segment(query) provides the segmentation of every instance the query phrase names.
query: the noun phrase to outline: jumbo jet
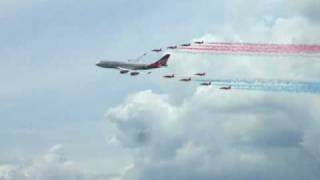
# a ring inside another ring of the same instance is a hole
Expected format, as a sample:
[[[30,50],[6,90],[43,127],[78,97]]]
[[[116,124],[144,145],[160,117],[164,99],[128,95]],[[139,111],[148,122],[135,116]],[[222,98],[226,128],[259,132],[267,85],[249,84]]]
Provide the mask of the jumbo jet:
[[[133,76],[139,75],[139,70],[148,70],[160,68],[168,66],[167,65],[167,63],[170,57],[170,54],[167,54],[164,56],[159,60],[151,64],[140,64],[128,63],[116,61],[99,61],[95,64],[98,66],[104,68],[119,69],[121,74],[126,74],[130,72],[131,71],[130,75]]]

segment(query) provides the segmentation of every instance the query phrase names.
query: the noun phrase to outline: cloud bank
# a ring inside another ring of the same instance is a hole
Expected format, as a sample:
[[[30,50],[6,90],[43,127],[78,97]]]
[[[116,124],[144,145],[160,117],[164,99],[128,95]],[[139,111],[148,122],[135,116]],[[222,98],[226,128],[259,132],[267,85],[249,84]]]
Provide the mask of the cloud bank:
[[[125,174],[124,179],[248,179],[301,179],[316,179],[319,175],[320,164],[316,133],[319,128],[317,122],[318,116],[315,111],[320,101],[311,96],[307,97],[296,97],[289,95],[265,94],[237,92],[227,93],[218,91],[213,88],[198,88],[192,97],[187,98],[181,105],[175,105],[170,103],[167,96],[154,93],[150,91],[143,91],[132,96],[122,105],[109,110],[106,117],[117,125],[118,131],[116,135],[123,146],[131,149],[135,156],[134,167]]]

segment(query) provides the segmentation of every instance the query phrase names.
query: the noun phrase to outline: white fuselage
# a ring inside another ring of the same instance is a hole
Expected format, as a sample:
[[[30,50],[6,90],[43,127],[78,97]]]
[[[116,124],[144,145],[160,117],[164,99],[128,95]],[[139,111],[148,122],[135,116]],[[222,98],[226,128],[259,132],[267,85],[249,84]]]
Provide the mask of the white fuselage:
[[[100,62],[96,63],[97,66],[105,68],[124,69],[133,70],[144,70],[153,69],[153,68],[146,64],[138,64],[128,63],[113,61],[98,61]]]

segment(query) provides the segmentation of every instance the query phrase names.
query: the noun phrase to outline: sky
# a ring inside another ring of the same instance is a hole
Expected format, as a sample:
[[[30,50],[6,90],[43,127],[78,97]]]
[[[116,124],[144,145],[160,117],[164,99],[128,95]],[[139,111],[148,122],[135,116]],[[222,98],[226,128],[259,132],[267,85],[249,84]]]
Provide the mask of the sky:
[[[219,179],[223,180],[240,179],[320,179],[320,147],[318,141],[320,126],[318,110],[320,103],[320,96],[315,94],[299,93],[242,91],[222,92],[216,87],[200,87],[196,84],[182,84],[175,81],[167,81],[161,78],[162,74],[175,73],[184,75],[205,70],[210,77],[235,79],[239,78],[319,81],[320,63],[317,58],[287,57],[225,56],[172,52],[168,68],[156,71],[150,76],[142,75],[134,78],[121,75],[116,71],[95,67],[95,62],[102,59],[123,60],[136,57],[152,49],[196,40],[215,41],[320,44],[320,3],[316,0],[267,0],[258,2],[253,0],[197,0],[179,1],[79,0],[50,1],[46,0],[0,0],[0,80],[2,84],[0,91],[0,180],[20,179],[25,180],[101,179],[106,180],[163,179]],[[144,57],[143,62],[152,62],[162,55],[152,54]]]

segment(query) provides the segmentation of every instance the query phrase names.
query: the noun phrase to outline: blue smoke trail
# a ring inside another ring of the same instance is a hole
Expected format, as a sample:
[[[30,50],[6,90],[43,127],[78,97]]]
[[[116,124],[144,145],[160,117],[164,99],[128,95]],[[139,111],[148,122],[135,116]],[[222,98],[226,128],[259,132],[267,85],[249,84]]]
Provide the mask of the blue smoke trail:
[[[213,85],[222,86],[227,86],[231,85],[232,89],[249,90],[266,91],[281,92],[302,93],[320,94],[320,82],[316,82],[294,81],[272,80],[227,80],[207,79],[196,79],[193,81],[202,82],[209,82],[211,81]]]

